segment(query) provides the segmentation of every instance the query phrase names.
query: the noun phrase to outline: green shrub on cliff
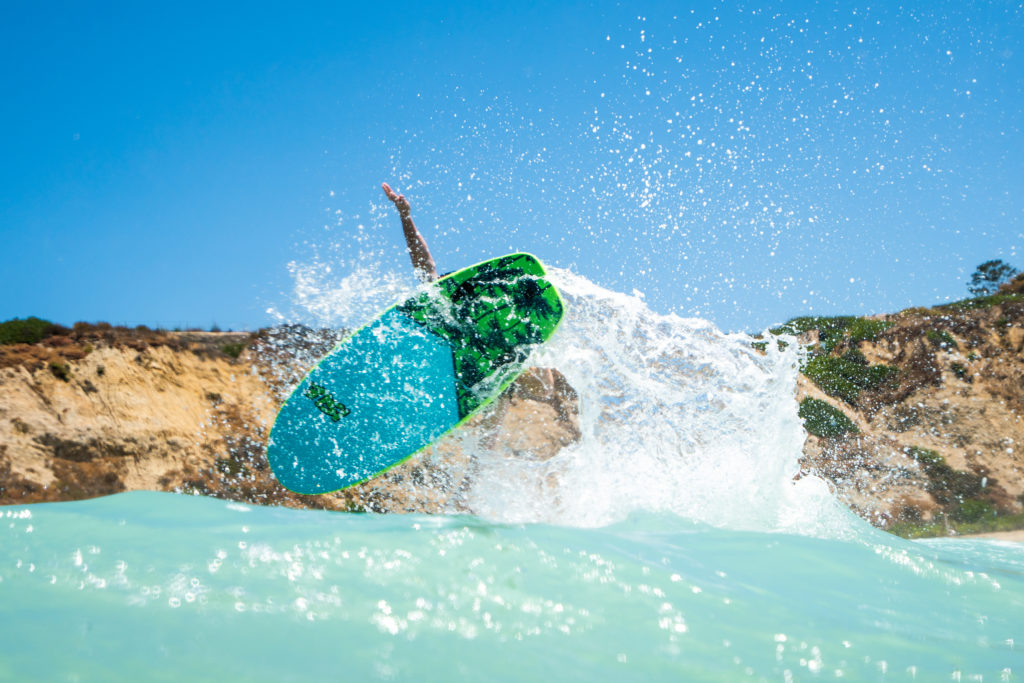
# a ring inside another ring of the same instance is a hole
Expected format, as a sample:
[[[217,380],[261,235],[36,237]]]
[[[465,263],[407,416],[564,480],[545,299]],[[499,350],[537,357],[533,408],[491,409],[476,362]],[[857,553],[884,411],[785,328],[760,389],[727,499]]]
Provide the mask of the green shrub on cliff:
[[[955,502],[962,503],[981,494],[983,490],[982,477],[976,474],[952,468],[938,452],[930,449],[911,447],[905,452],[920,463],[925,475],[929,479],[928,490],[932,492],[937,501],[944,504]]]
[[[968,372],[967,367],[962,364],[957,362],[953,362],[950,367],[955,376],[959,379],[964,381],[968,381]]]
[[[968,499],[963,501],[953,513],[953,517],[956,521],[968,523],[977,523],[989,518],[995,517],[997,513],[995,506],[989,501],[977,499]]]
[[[966,299],[939,305],[928,311],[928,315],[941,314],[950,311],[960,311],[986,309],[995,306],[1024,300],[1024,296],[1018,293],[1010,293],[1006,294],[996,294]]]
[[[221,346],[222,352],[235,359],[238,359],[246,345],[240,342],[238,343],[228,343]]]
[[[937,451],[918,447],[910,447],[905,451],[908,455],[919,462],[922,466],[926,468],[939,466],[944,468],[946,465],[945,460]]]
[[[982,498],[985,491],[983,477],[975,473],[953,469],[941,454],[934,450],[917,447],[908,447],[905,452],[917,461],[928,481],[926,488],[943,508],[932,520],[925,522],[912,519],[904,519],[890,526],[888,531],[906,538],[915,538],[1012,530],[1024,528],[1024,514],[1002,514],[991,501]]]
[[[934,346],[945,349],[956,349],[957,345],[955,340],[949,332],[944,330],[928,330],[925,335],[927,340]]]
[[[886,321],[863,318],[855,318],[850,324],[847,330],[849,336],[849,340],[853,343],[864,341],[875,341],[882,332],[892,327],[895,323]]]
[[[825,355],[820,355],[811,359],[804,369],[804,374],[829,395],[843,400],[850,404],[855,405],[861,391],[877,389],[894,380],[899,372],[897,368],[881,364],[875,365],[865,365],[856,360]]]
[[[859,396],[860,389],[847,377],[852,374],[851,368],[858,369],[862,366],[847,360],[826,356],[818,356],[810,360],[804,370],[804,374],[810,378],[815,384],[829,395],[843,400],[852,405]]]
[[[769,330],[775,334],[790,334],[795,336],[811,330],[818,330],[820,349],[825,354],[829,353],[841,342],[848,339],[852,343],[863,341],[875,341],[880,334],[895,324],[891,322],[850,316],[810,316],[794,318],[779,327]]]
[[[804,422],[805,429],[811,434],[821,437],[834,437],[849,433],[855,433],[859,431],[855,423],[840,410],[822,400],[809,397],[801,400],[798,415]]]
[[[51,361],[49,365],[50,370],[53,375],[64,382],[68,382],[70,379],[70,375],[71,369],[69,364],[57,361]]]
[[[858,348],[851,348],[842,354],[841,358],[843,359],[865,367],[869,365],[869,363],[863,353]]]
[[[53,333],[57,326],[50,322],[33,316],[23,320],[16,318],[0,323],[0,345],[13,344],[34,344]]]
[[[941,514],[931,521],[925,522],[901,521],[890,525],[887,531],[898,536],[909,539],[915,539],[953,535],[966,535],[991,532],[1001,532],[1024,529],[1024,514],[1002,515],[998,514],[991,516],[985,517],[975,522],[959,522]]]
[[[857,319],[852,316],[834,316],[830,317],[816,316],[806,316],[791,319],[781,326],[770,330],[774,334],[790,334],[795,336],[811,330],[818,330],[820,344],[825,353],[829,352],[843,339],[846,329]]]
[[[886,530],[890,533],[906,539],[918,539],[925,538],[942,537],[947,535],[950,528],[947,524],[944,516],[927,522],[911,521],[903,520],[890,524]]]

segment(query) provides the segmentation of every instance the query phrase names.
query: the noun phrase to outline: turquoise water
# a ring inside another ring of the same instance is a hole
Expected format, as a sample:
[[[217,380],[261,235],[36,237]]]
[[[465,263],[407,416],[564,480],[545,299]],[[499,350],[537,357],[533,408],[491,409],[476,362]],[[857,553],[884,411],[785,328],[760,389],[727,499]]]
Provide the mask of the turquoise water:
[[[908,542],[875,530],[842,507],[822,479],[799,472],[804,433],[794,397],[800,349],[794,343],[757,354],[746,335],[722,333],[707,321],[655,314],[638,295],[616,294],[557,268],[551,274],[569,306],[562,327],[531,362],[560,369],[579,395],[579,439],[547,460],[490,449],[483,428],[461,428],[455,438],[475,456],[472,476],[447,515],[357,515],[262,507],[167,493],[134,492],[90,501],[0,508],[0,680],[138,681],[147,680],[648,681],[813,680],[1021,680],[1024,666],[1024,545],[978,540]],[[326,296],[311,302],[310,310],[343,312],[356,298],[349,292],[312,287]],[[400,295],[360,279],[359,289]],[[345,322],[325,312],[321,324],[341,327]],[[353,317],[372,318],[372,301]]]
[[[379,516],[264,508],[166,493],[134,492],[91,501],[11,507],[0,510],[0,678],[7,680],[366,680],[805,680],[813,678],[860,680],[1019,680],[1024,667],[1024,545],[978,540],[907,542],[860,525],[856,536],[842,540],[787,534],[714,528],[667,514],[639,514],[601,528],[487,522],[475,517]]]

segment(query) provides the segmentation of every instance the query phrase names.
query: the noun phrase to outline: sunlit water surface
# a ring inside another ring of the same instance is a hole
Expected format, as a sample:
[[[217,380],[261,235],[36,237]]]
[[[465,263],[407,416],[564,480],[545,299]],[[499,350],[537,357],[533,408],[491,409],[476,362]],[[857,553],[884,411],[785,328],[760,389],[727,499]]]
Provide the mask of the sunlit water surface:
[[[497,458],[480,446],[472,486],[463,500],[475,514],[446,516],[345,514],[262,507],[166,493],[135,492],[89,501],[0,508],[0,680],[636,680],[1019,680],[1024,666],[1024,545],[978,540],[908,542],[875,530],[842,508],[816,476],[796,477],[804,435],[793,398],[799,352],[795,344],[757,354],[746,335],[725,335],[705,321],[655,314],[636,296],[610,292],[564,270],[551,273],[569,304],[568,319],[532,362],[559,368],[579,394],[581,439],[546,462]],[[368,316],[382,302],[365,295],[354,310],[346,289],[312,284],[308,304],[332,324],[336,315]],[[384,276],[378,299],[401,296],[406,286]]]
[[[854,680],[1018,680],[1024,661],[1020,647],[1024,584],[1024,545],[983,541],[906,542],[863,527],[855,538],[839,539],[711,527],[669,514],[641,513],[601,528],[490,522],[474,517],[372,516],[262,508],[171,494],[135,492],[97,500],[5,509],[0,559],[0,678],[7,680],[362,680],[700,680],[846,678]]]

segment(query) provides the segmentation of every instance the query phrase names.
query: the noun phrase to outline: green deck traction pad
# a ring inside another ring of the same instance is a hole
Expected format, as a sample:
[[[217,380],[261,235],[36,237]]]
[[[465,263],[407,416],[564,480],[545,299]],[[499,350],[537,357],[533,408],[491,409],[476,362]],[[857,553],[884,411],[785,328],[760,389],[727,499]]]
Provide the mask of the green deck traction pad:
[[[278,481],[295,492],[310,494],[326,493],[359,484],[401,464],[489,404],[520,374],[531,350],[551,336],[562,319],[564,304],[556,289],[545,279],[543,266],[530,254],[518,253],[486,261],[443,277],[422,292],[393,307],[343,341],[313,368],[284,403],[271,432],[267,455]]]
[[[540,278],[545,274],[541,265],[533,256],[517,254],[485,262],[457,272],[438,282],[442,299],[426,292],[399,305],[398,309],[449,342],[453,351],[460,419],[465,418],[487,401],[487,385],[504,385],[504,375],[519,369],[533,347],[543,342],[553,331],[561,319],[563,307],[560,297],[552,284]]]

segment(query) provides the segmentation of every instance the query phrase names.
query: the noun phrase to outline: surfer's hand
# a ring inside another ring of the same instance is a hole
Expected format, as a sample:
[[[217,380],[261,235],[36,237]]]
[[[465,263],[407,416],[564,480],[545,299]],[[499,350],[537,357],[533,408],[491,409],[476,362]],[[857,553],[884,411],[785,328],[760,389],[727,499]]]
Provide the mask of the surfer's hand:
[[[411,211],[410,205],[407,199],[402,195],[397,195],[387,183],[382,183],[382,188],[389,200],[393,201],[401,216],[405,217],[409,215]]]

